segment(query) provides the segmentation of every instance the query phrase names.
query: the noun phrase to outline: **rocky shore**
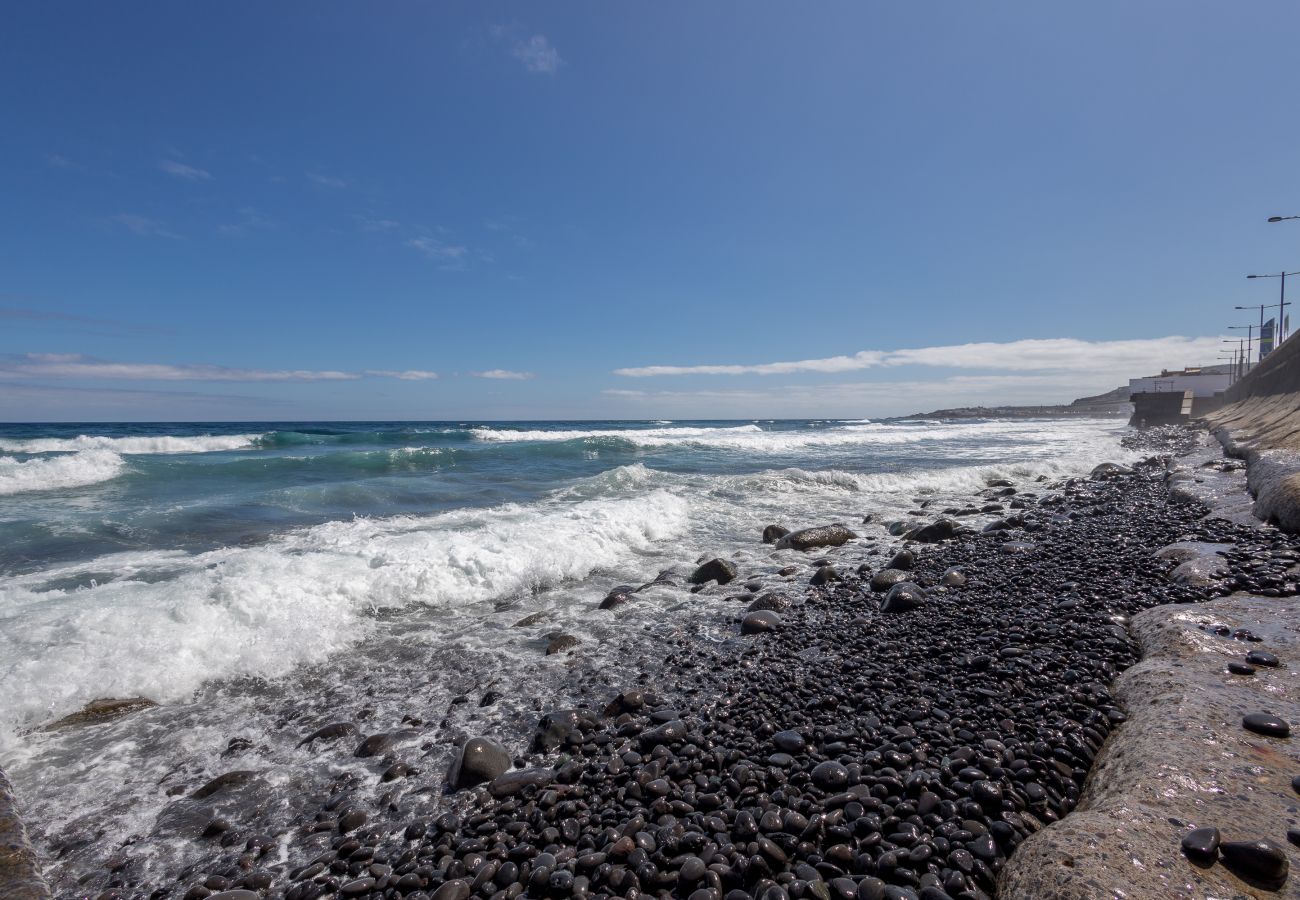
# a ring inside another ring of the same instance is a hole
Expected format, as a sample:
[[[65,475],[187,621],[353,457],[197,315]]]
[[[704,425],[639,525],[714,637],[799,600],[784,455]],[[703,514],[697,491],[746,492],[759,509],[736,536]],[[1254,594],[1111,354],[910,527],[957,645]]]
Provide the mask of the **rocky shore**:
[[[1296,596],[1300,541],[1275,530],[1209,516],[1194,491],[1172,489],[1169,456],[1197,446],[1204,433],[1170,429],[1129,438],[1151,456],[1136,467],[1100,466],[1093,477],[1035,489],[991,484],[976,502],[1003,506],[1004,517],[978,532],[928,513],[912,522],[852,525],[911,538],[887,565],[855,568],[836,563],[858,538],[842,525],[808,533],[756,527],[754,536],[806,554],[799,581],[777,591],[726,560],[701,560],[700,570],[660,576],[729,595],[737,610],[731,637],[719,643],[682,635],[653,683],[630,667],[620,687],[542,716],[530,742],[468,734],[449,772],[429,766],[419,723],[331,723],[300,737],[315,753],[369,764],[365,778],[343,766],[329,794],[311,799],[292,833],[265,834],[254,812],[265,773],[232,769],[183,798],[193,840],[209,847],[203,862],[162,879],[122,866],[100,898],[406,897],[410,900],[529,897],[850,898],[931,900],[1050,895],[1030,876],[1006,877],[1017,847],[1076,809],[1107,738],[1128,718],[1111,685],[1143,655],[1129,620],[1166,604],[1199,604],[1240,591],[1271,598]],[[1271,812],[1248,822],[1224,823],[1223,847],[1196,850],[1198,863],[1239,874],[1245,884],[1286,885],[1288,822]],[[1288,654],[1248,628],[1213,635],[1236,653]],[[1286,721],[1261,704],[1252,734],[1284,757]],[[1199,821],[1185,819],[1168,834],[1170,856],[1183,865],[1179,842]],[[637,585],[612,589],[606,608],[636,602]],[[1207,475],[1233,466],[1208,460]]]

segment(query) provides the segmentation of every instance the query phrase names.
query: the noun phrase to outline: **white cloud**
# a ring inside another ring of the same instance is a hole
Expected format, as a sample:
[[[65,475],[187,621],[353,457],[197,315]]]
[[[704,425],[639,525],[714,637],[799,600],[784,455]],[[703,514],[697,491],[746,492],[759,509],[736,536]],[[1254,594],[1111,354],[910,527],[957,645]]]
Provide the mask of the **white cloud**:
[[[612,413],[625,412],[636,418],[790,418],[815,417],[856,418],[929,412],[936,409],[969,406],[1063,404],[1077,398],[1102,393],[1125,382],[1104,373],[1057,373],[1053,374],[961,375],[931,380],[879,381],[774,386],[762,389],[726,389],[678,391],[610,389],[601,392],[619,405]]]
[[[501,369],[494,369],[490,370],[470,373],[476,377],[490,379],[517,380],[528,380],[535,377],[533,373],[507,370]]]
[[[439,377],[436,372],[421,370],[366,370],[362,372],[331,370],[282,370],[241,368],[204,364],[164,364],[109,361],[74,353],[28,353],[0,358],[0,378],[103,379],[112,380],[241,382],[299,382],[350,381],[366,377],[391,378],[408,381],[432,380]]]
[[[614,374],[631,377],[642,377],[676,375],[735,375],[750,374],[767,375],[806,372],[832,373],[864,369],[882,364],[884,354],[879,351],[862,351],[854,355],[797,361],[738,365],[731,364],[686,366],[666,366],[662,365],[616,369]]]
[[[329,176],[319,172],[311,171],[305,172],[305,177],[312,182],[320,186],[341,189],[348,187],[348,182],[340,178]]]
[[[661,365],[615,369],[614,374],[630,377],[713,375],[828,373],[910,365],[946,368],[966,368],[1034,372],[1105,372],[1122,379],[1158,370],[1213,362],[1222,346],[1220,337],[1191,338],[1172,336],[1163,338],[1109,341],[1087,341],[1069,338],[989,342],[888,351],[864,350],[850,356],[773,363],[678,366]]]
[[[363,374],[373,377],[388,377],[408,381],[431,380],[439,378],[438,373],[424,370],[366,370]]]
[[[190,180],[210,180],[212,176],[208,171],[194,167],[172,160],[165,160],[159,163],[159,168],[164,172],[175,177]]]
[[[419,237],[406,240],[404,246],[414,249],[431,259],[435,259],[450,264],[462,262],[469,250],[465,246],[448,244],[436,238],[430,237]]]
[[[111,218],[113,222],[140,236],[157,237],[176,239],[181,236],[168,229],[166,225],[156,220],[141,215],[126,213],[121,213]]]
[[[544,35],[536,34],[526,39],[517,41],[512,49],[512,55],[522,63],[528,71],[534,74],[555,74],[564,63],[557,50]]]

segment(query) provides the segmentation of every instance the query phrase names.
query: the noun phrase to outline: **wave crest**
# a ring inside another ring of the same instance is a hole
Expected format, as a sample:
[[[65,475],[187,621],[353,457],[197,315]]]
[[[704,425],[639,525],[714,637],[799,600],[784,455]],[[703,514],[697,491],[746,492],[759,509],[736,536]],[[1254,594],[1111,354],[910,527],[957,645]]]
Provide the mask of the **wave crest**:
[[[0,457],[0,495],[71,488],[84,486],[110,480],[121,474],[125,467],[122,457],[111,450],[94,449],[50,458],[39,458],[21,461],[13,457]]]
[[[0,440],[0,451],[29,454],[80,452],[90,450],[106,450],[118,454],[161,454],[218,452],[252,447],[260,435],[254,434],[227,435],[174,436],[170,435],[113,437],[98,435],[80,435],[74,438],[42,438],[23,440]]]

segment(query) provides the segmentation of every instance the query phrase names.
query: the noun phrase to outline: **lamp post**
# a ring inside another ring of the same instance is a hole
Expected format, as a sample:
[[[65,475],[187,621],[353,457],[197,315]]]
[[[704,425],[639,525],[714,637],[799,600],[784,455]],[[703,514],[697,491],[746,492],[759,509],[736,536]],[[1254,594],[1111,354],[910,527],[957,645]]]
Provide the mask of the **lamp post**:
[[[1235,368],[1237,378],[1241,377],[1242,373],[1241,356],[1243,351],[1243,347],[1245,339],[1225,339],[1221,342],[1230,344],[1235,343],[1237,344]]]
[[[1266,304],[1260,304],[1253,306],[1235,306],[1234,309],[1241,310],[1258,309],[1260,317],[1258,334],[1260,342],[1260,347],[1262,350],[1262,342],[1264,330],[1264,311],[1270,305]],[[1262,360],[1262,356],[1257,356],[1257,362]]]
[[[1284,272],[1267,274],[1254,274],[1245,276],[1249,279],[1280,277],[1280,297],[1278,306],[1279,310],[1277,328],[1277,337],[1275,346],[1280,345],[1285,338],[1283,331],[1285,316],[1285,306],[1288,305],[1285,299],[1285,285],[1287,276],[1300,274],[1300,272]]]
[[[1248,336],[1246,346],[1246,355],[1245,360],[1248,371],[1251,363],[1251,354],[1253,346],[1254,336],[1254,324],[1243,325],[1228,326],[1230,330],[1238,330],[1244,328],[1248,329]]]

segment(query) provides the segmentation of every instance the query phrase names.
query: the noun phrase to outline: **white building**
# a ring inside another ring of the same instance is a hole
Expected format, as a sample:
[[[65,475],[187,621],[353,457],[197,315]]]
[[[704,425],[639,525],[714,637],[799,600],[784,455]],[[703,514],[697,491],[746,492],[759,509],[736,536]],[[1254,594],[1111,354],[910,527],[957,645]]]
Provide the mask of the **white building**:
[[[1210,397],[1227,389],[1233,380],[1229,371],[1219,371],[1226,367],[1214,367],[1194,368],[1190,367],[1180,371],[1162,371],[1159,375],[1130,379],[1129,384],[1130,394],[1143,393],[1185,392],[1190,390],[1195,398]]]

